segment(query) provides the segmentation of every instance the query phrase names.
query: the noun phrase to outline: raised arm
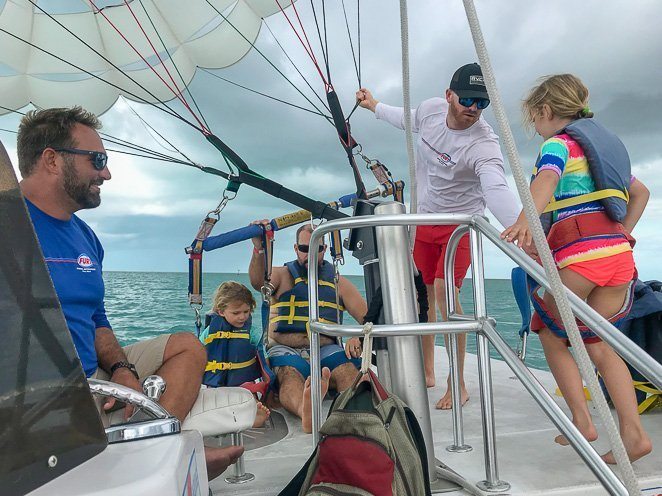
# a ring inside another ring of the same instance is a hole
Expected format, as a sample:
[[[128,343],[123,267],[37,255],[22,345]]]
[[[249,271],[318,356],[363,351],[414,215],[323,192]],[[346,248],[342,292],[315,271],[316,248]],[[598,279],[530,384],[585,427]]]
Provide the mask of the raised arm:
[[[630,234],[638,222],[647,204],[650,194],[649,190],[642,182],[633,177],[633,181],[630,186],[629,191],[629,201],[627,207],[626,215],[623,221],[623,226]]]
[[[400,129],[404,129],[404,111],[402,107],[397,107],[384,104],[375,99],[370,91],[366,88],[362,88],[355,93],[360,106],[372,111],[379,120],[383,120]],[[418,132],[419,124],[416,119],[417,111],[413,108],[411,112],[412,132]]]

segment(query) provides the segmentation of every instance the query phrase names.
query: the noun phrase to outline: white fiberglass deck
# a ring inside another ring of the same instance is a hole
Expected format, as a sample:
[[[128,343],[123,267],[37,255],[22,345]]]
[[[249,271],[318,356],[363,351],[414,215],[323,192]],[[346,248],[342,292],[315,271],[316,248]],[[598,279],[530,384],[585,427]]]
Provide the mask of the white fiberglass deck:
[[[517,495],[603,495],[607,493],[571,447],[562,447],[552,442],[558,432],[551,422],[524,389],[504,362],[492,360],[499,476],[513,486],[504,494]],[[450,453],[444,448],[452,443],[451,415],[449,411],[434,410],[434,403],[444,392],[447,359],[443,348],[437,350],[437,387],[428,389],[436,457],[473,484],[485,478],[481,420],[478,396],[478,381],[476,356],[467,355],[466,380],[471,398],[464,408],[465,443],[473,446],[473,451],[465,453]],[[215,495],[276,495],[306,461],[312,450],[312,436],[303,435],[296,419],[286,415],[290,432],[284,439],[272,445],[248,451],[245,456],[246,470],[257,475],[254,481],[241,485],[228,485],[221,476],[210,485]],[[662,495],[662,409],[642,416],[643,423],[653,440],[654,452],[633,464],[644,496]],[[553,394],[556,386],[550,372],[533,371],[544,387]],[[600,437],[593,445],[600,454],[608,450],[608,441],[600,424],[596,421]],[[567,411],[562,398],[557,397],[557,402]],[[453,491],[452,495],[469,494],[464,491]]]

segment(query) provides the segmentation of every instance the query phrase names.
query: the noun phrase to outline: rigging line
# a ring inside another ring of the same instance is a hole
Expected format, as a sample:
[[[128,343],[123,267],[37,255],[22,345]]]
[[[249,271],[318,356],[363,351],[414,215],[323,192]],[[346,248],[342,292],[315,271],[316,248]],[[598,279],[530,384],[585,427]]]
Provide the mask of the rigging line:
[[[314,4],[314,0],[310,0],[311,8],[313,15],[314,20],[322,53],[325,62],[325,66],[328,67],[328,56],[324,48],[324,44],[323,42],[316,11]]]
[[[153,132],[169,145],[172,149],[186,160],[191,161],[191,159],[187,156],[170,141],[151,125],[144,119],[132,108],[130,104],[128,106],[134,114],[147,128]]]
[[[213,73],[207,69],[201,68],[202,71],[206,72],[211,75],[228,83],[246,90],[251,92],[265,97],[285,104],[305,111],[313,114],[318,115],[323,117],[330,122],[331,122],[330,116],[306,108],[278,98],[247,87],[218,75]]]
[[[362,87],[361,79],[361,33],[360,28],[361,24],[360,19],[360,0],[357,0],[357,37],[358,59],[358,71],[359,87]]]
[[[304,49],[311,59],[321,78],[325,85],[328,86],[328,83],[319,65],[313,52],[309,42],[307,47],[306,44],[292,22],[289,17],[285,12],[279,1],[280,0],[275,0],[281,11],[297,37],[301,43]],[[306,35],[304,29],[303,33],[307,42],[308,40]],[[295,10],[294,5],[291,0],[290,1],[292,6]],[[298,12],[297,15],[298,18]]]
[[[328,85],[332,91],[332,89],[330,72],[329,57],[328,45],[327,28],[326,17],[325,4],[325,0],[321,0],[322,10],[322,14],[324,34],[324,45],[325,45],[324,49],[327,53],[326,64],[326,68],[328,80]]]
[[[287,77],[266,55],[235,26],[231,21],[208,0],[205,0],[207,4],[221,16],[250,46],[275,70],[298,92],[317,110],[321,112],[303,92],[291,81]]]
[[[106,15],[104,12],[97,7],[93,0],[88,0],[90,3],[97,11],[108,23],[120,36],[163,83],[184,106],[192,115],[205,135],[211,134],[200,119],[193,111],[185,100],[178,91],[173,90],[164,78],[158,73],[153,65],[149,63],[141,53],[115,25]],[[151,42],[148,38],[148,41],[153,48]],[[138,24],[142,31],[142,26],[138,23]],[[133,16],[133,12],[131,9],[130,11]],[[158,54],[157,57],[161,60]],[[166,68],[166,72],[169,73]]]
[[[0,131],[5,132],[16,134],[18,133],[17,131],[13,130],[6,129],[2,128],[0,128]]]
[[[196,100],[185,81],[173,57],[157,29],[142,0],[139,0],[139,2],[157,36],[169,58],[181,81],[184,86],[184,89],[189,96],[206,127],[209,129],[208,123],[202,111],[198,105]],[[159,8],[154,4],[155,8]]]
[[[171,159],[171,156],[161,152],[158,152],[149,148],[138,145],[106,134],[101,134],[104,143],[108,143],[116,145],[121,146],[128,149],[139,152],[146,153],[166,159]],[[186,156],[186,160],[192,161],[187,157]]]
[[[193,162],[188,162],[172,157],[167,158],[158,156],[126,151],[127,150],[111,149],[110,148],[106,151],[110,152],[122,154],[132,156],[165,162],[184,165],[193,165]]]
[[[199,127],[189,121],[179,114],[140,83],[132,78],[123,70],[64,25],[53,16],[41,7],[33,0],[26,0],[70,34],[115,69],[137,86],[153,98],[164,107],[159,107],[156,103],[151,102],[140,96],[117,85],[71,62],[64,59],[45,49],[0,27],[0,31],[52,57],[81,71],[90,76],[103,82],[144,103],[152,106],[178,119],[199,131],[202,131]]]
[[[155,155],[159,155],[165,158],[170,158],[170,156],[161,152],[158,152],[142,146],[108,135],[104,133],[99,133],[105,143],[108,143],[124,147],[135,151],[139,151],[145,153],[150,153]]]
[[[274,40],[293,67],[301,77],[306,84],[316,97],[329,112],[330,112],[327,102],[322,99],[291,58],[271,29],[265,19],[263,19],[263,23],[267,28]],[[311,105],[313,105],[318,111],[319,109],[314,105],[311,101]],[[307,97],[306,100],[310,101]]]
[[[344,0],[341,0],[342,8],[346,25],[348,37],[352,55],[356,73],[359,86],[360,89],[361,83],[359,70],[355,53],[354,46],[351,34]]]

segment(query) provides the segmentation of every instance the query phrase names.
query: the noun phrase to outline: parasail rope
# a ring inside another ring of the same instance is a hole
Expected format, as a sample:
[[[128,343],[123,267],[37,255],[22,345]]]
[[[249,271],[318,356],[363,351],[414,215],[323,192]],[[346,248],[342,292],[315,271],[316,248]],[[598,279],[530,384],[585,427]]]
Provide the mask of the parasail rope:
[[[512,132],[496,85],[496,81],[480,26],[473,0],[463,0],[475,47],[495,113],[517,187],[536,248],[541,258],[562,321],[574,350],[578,367],[587,385],[599,414],[608,433],[614,456],[622,472],[624,483],[630,495],[639,494],[637,480],[623,444],[599,384],[591,362],[581,337],[570,305],[544,233],[530,191],[526,176],[522,168]]]
[[[204,68],[200,68],[200,70],[212,76],[230,84],[259,95],[267,98],[287,105],[310,113],[324,117],[326,120],[332,124],[330,117],[320,112],[306,108],[304,107],[270,95],[240,84],[216,74]]]
[[[358,87],[361,88],[361,77],[360,68],[358,64],[353,42],[352,36],[350,30],[349,23],[345,6],[345,0],[342,0],[341,2],[346,26],[348,38],[352,55],[358,83]],[[359,37],[360,35],[360,27],[359,29]],[[357,10],[358,12],[358,5]]]
[[[404,120],[410,184],[410,203],[409,207],[410,213],[416,213],[417,209],[416,177],[415,170],[415,159],[411,120],[410,78],[409,67],[409,47],[407,0],[400,0],[401,38],[402,71]],[[413,246],[416,231],[415,226],[411,226],[410,231],[410,246]]]
[[[301,27],[302,35],[299,32],[288,15],[283,8],[279,0],[275,0],[277,5],[300,42],[313,63],[321,78],[328,90],[330,83],[325,77],[319,65],[309,41],[305,30],[301,22],[300,18],[292,0],[289,1],[294,11]]]
[[[190,89],[183,77],[175,61],[155,25],[142,0],[139,0],[140,5],[156,34],[164,50],[167,54],[169,59],[177,73],[178,76],[184,87],[184,91],[188,94],[202,120],[209,130],[209,126],[205,117]]]
[[[140,52],[106,15],[101,8],[100,10],[93,0],[89,0],[90,3],[97,11],[119,35],[163,83],[194,117],[200,127],[201,131],[206,135],[211,134],[210,130],[205,125],[190,107],[188,103],[181,95],[175,83],[176,90],[172,88],[168,82],[161,76],[153,65],[149,63],[146,59]],[[137,20],[132,10],[129,9],[132,15],[138,23],[138,25],[152,48],[156,51],[154,47],[144,31],[141,25]],[[164,67],[171,80],[173,79],[168,70],[164,65]],[[158,59],[163,63],[160,56],[157,54]]]
[[[326,109],[330,112],[327,102],[322,99],[294,62],[278,39],[273,32],[265,19],[263,19],[263,23],[267,28],[267,29],[278,46],[281,50],[292,66],[303,80],[316,97]],[[313,105],[318,111],[319,109]],[[294,85],[293,84],[290,80],[290,84]],[[311,101],[307,99],[309,102]]]

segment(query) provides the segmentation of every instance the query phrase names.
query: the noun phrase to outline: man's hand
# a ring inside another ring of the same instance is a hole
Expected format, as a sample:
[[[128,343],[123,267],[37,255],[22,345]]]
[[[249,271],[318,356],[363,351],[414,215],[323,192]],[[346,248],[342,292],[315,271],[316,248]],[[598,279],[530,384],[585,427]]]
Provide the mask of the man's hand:
[[[374,98],[369,90],[365,88],[360,88],[356,93],[356,98],[359,103],[359,106],[370,110],[375,113],[376,105],[380,102]]]
[[[116,370],[110,378],[109,381],[115,383],[128,387],[142,393],[142,388],[140,383],[129,369],[122,367]],[[111,397],[108,397],[103,405],[103,409],[106,411],[110,410],[115,405],[116,399]],[[135,407],[127,404],[124,413],[125,420],[129,419],[133,413]]]
[[[255,248],[258,250],[263,249],[262,244],[262,236],[256,236],[252,238],[251,238]],[[251,225],[259,225],[266,226],[270,224],[270,221],[267,219],[264,219],[260,220],[256,220],[252,222],[251,221]]]
[[[347,358],[359,358],[362,352],[362,348],[360,338],[355,337],[348,340],[345,345],[345,349]]]

